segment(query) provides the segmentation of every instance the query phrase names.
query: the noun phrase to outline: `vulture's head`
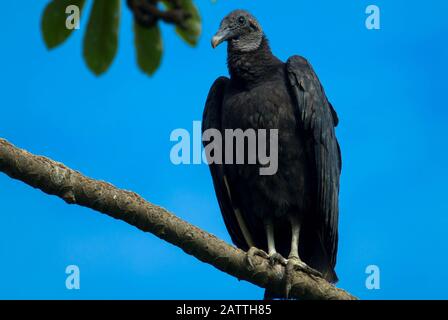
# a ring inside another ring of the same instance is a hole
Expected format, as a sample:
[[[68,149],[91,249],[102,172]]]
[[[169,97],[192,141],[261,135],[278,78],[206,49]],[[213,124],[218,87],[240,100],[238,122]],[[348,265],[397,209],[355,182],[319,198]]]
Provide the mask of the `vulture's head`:
[[[215,48],[220,44],[226,41],[230,42],[235,50],[246,52],[256,50],[261,44],[263,37],[263,31],[257,20],[249,12],[242,10],[235,10],[225,17],[222,21],[219,29],[212,39],[212,47]]]

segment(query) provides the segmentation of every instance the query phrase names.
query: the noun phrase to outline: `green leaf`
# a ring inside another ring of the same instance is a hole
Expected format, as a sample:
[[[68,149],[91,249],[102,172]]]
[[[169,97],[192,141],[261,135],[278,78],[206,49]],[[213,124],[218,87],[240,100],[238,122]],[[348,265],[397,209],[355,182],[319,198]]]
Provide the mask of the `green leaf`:
[[[163,46],[161,34],[158,24],[150,28],[146,28],[139,25],[138,23],[134,22],[134,35],[137,59],[137,63],[142,71],[149,75],[153,75],[160,65],[162,57],[163,50]]]
[[[79,9],[81,14],[83,6],[84,6],[85,0],[52,0],[48,4],[44,10],[42,17],[41,24],[41,30],[44,42],[47,48],[51,49],[56,47],[65,41],[71,34],[73,30],[66,27],[66,21],[69,15],[66,12],[66,8],[71,5],[76,5]]]
[[[93,5],[84,39],[84,58],[90,70],[97,75],[104,73],[109,68],[113,61],[117,51],[118,45],[118,37],[120,14],[120,0],[95,0]]]
[[[190,45],[192,46],[196,46],[202,31],[201,18],[198,10],[192,0],[179,0],[181,9],[190,14],[190,16],[185,23],[185,25],[183,28],[179,26],[176,27],[176,31],[180,37]],[[171,9],[172,5],[170,1],[163,1],[164,5],[169,9]]]
[[[183,9],[191,15],[191,16],[186,22],[185,28],[177,27],[176,28],[177,33],[189,44],[192,46],[196,46],[198,42],[202,30],[201,23],[201,18],[198,10],[194,3],[190,0],[181,0],[180,2]]]

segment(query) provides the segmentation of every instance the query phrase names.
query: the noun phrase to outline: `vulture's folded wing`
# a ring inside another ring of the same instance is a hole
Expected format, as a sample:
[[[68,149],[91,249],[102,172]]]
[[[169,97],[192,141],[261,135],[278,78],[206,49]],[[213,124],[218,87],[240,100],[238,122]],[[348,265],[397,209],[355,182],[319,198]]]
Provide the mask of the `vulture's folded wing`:
[[[336,112],[328,101],[320,82],[310,64],[303,58],[299,56],[293,56],[287,62],[287,71],[292,93],[297,106],[297,117],[303,130],[308,133],[312,139],[307,151],[311,160],[315,163],[317,182],[317,217],[316,224],[320,229],[319,235],[330,262],[332,268],[334,268],[336,261],[338,238],[338,206],[339,180],[341,169],[341,158],[339,146],[335,134],[335,130],[338,120]]]
[[[209,165],[217,198],[221,211],[225,223],[232,240],[235,245],[240,248],[247,251],[253,244],[252,238],[245,222],[242,217],[240,212],[235,202],[233,201],[231,188],[226,177],[223,164],[210,163]],[[224,137],[224,132],[222,132],[221,117],[223,97],[229,79],[224,77],[220,77],[215,82],[211,88],[207,99],[205,109],[203,114],[202,131],[203,132],[209,129],[215,129],[221,132],[221,136]],[[204,141],[204,147],[213,142],[214,141]]]

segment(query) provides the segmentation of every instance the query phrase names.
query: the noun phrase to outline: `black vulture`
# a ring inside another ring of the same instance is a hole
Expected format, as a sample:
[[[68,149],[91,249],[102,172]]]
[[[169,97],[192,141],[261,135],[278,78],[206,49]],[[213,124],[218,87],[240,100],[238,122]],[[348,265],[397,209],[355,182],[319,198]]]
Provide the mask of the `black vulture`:
[[[312,67],[306,59],[300,56],[293,56],[284,63],[272,54],[268,41],[257,19],[247,11],[237,10],[232,12],[222,20],[219,30],[212,40],[213,48],[227,41],[227,61],[230,77],[219,77],[210,89],[203,116],[202,130],[216,129],[225,137],[224,131],[228,129],[278,130],[278,169],[274,175],[260,175],[259,168],[264,165],[257,160],[256,164],[209,163],[216,194],[226,226],[235,245],[248,252],[248,264],[255,253],[269,258],[273,264],[281,263],[287,266],[286,271],[299,268],[307,272],[315,272],[334,284],[338,280],[335,271],[338,240],[338,204],[341,157],[339,145],[335,135],[338,117]],[[203,140],[205,147],[212,142]]]

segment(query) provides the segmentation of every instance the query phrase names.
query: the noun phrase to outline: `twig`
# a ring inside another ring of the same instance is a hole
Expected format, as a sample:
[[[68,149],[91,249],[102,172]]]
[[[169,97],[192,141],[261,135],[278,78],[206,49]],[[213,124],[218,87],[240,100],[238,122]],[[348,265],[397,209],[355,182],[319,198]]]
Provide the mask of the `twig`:
[[[129,8],[133,13],[136,20],[139,24],[145,27],[152,27],[160,20],[164,21],[164,22],[177,25],[182,28],[185,28],[186,20],[191,17],[189,13],[185,12],[180,6],[179,2],[176,0],[171,0],[172,8],[164,10],[159,9],[158,4],[159,0],[127,0],[127,4]]]

